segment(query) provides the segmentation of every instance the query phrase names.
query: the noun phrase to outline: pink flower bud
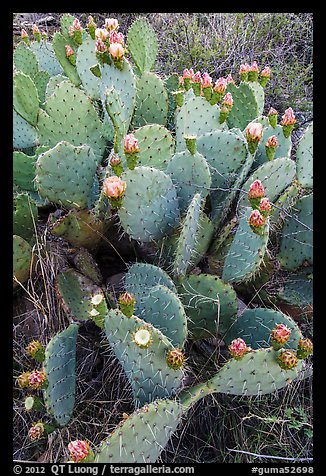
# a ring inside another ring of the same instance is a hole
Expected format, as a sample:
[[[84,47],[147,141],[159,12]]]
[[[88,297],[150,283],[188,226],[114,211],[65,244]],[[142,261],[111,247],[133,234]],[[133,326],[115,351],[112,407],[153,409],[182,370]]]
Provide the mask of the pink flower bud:
[[[184,81],[183,76],[181,76],[178,78],[179,82],[179,86],[184,86]]]
[[[260,211],[269,213],[268,212],[271,210],[271,204],[268,198],[266,197],[261,199],[259,206]]]
[[[272,330],[271,335],[271,340],[273,344],[277,351],[278,350],[288,341],[291,333],[291,331],[287,326],[283,324],[279,324]]]
[[[124,45],[124,35],[120,32],[118,32],[114,30],[113,30],[109,32],[110,38],[110,43],[119,43],[122,45]]]
[[[269,67],[268,66],[264,68],[261,72],[262,73],[260,73],[262,77],[265,77],[269,78],[271,74],[271,71]]]
[[[106,196],[113,198],[117,198],[122,197],[125,192],[126,188],[126,182],[122,181],[119,177],[116,176],[112,176],[105,179],[103,185],[103,191]]]
[[[228,92],[225,96],[223,100],[223,103],[222,103],[224,106],[231,107],[233,106],[233,100],[232,96],[230,92]]]
[[[42,386],[46,379],[45,373],[42,371],[35,370],[31,372],[29,376],[29,386],[34,389],[37,389]]]
[[[121,159],[116,155],[113,155],[110,160],[110,165],[113,166],[119,165],[121,163]]]
[[[268,116],[273,115],[278,115],[278,114],[277,110],[272,107],[271,107],[268,113]]]
[[[70,453],[70,455],[74,462],[76,463],[80,462],[89,455],[90,451],[91,451],[89,443],[85,441],[79,440],[75,440],[77,441],[73,441],[68,444],[68,449]]]
[[[213,90],[216,92],[220,93],[220,94],[224,95],[226,90],[227,85],[227,81],[226,78],[220,77],[220,79],[219,77],[215,83]]]
[[[209,75],[208,73],[203,73],[202,76],[202,86],[203,88],[212,87],[212,79]]]
[[[33,24],[32,27],[32,31],[34,35],[40,35],[40,31],[37,25],[35,24]]]
[[[34,424],[33,425],[29,430],[28,435],[30,439],[30,440],[35,441],[39,440],[43,435],[45,431],[45,427],[44,427],[43,423],[39,422]]]
[[[262,198],[266,195],[265,194],[264,188],[261,181],[257,179],[251,185],[248,192],[248,199]]]
[[[27,38],[28,38],[28,35],[25,29],[22,29],[21,32],[21,37],[22,39]]]
[[[117,19],[111,18],[106,18],[105,21],[104,28],[108,30],[108,31],[117,30],[119,28],[119,24]]]
[[[266,220],[264,216],[259,212],[260,211],[256,209],[254,210],[253,210],[248,220],[249,225],[252,227],[260,227],[264,225]]]
[[[249,68],[249,71],[254,72],[258,72],[259,70],[258,65],[256,61],[252,62],[252,63]]]
[[[278,140],[276,136],[274,135],[270,137],[269,137],[266,143],[265,144],[266,147],[277,147],[278,145]]]
[[[88,16],[88,21],[87,26],[96,27],[96,24],[92,16]]]
[[[194,73],[193,69],[187,70],[189,69],[184,69],[183,74],[183,78],[186,79],[192,79],[194,75]]]
[[[236,338],[238,339],[234,339],[228,347],[230,354],[237,360],[241,359],[243,356],[251,350],[249,346],[248,348],[244,340],[240,338]]]
[[[124,137],[124,153],[131,154],[136,153],[134,152],[139,152],[138,141],[134,135],[133,134],[129,134]]]
[[[244,73],[248,73],[250,69],[250,65],[247,63],[243,64],[241,64],[240,67],[239,72],[240,74]]]
[[[109,31],[103,28],[96,28],[95,32],[95,36],[97,40],[98,39],[104,42],[108,39],[110,34]]]
[[[67,44],[65,45],[66,55],[67,58],[75,54],[74,53],[74,52],[72,48]]]
[[[95,51],[98,52],[105,52],[106,50],[106,46],[102,40],[98,39],[97,41],[96,39],[95,47]]]
[[[123,47],[120,43],[112,43],[109,48],[109,52],[111,55],[113,59],[118,60],[122,59],[125,53],[125,51]]]
[[[231,74],[229,74],[226,79],[227,84],[232,83],[234,84],[235,82]]]
[[[290,106],[287,110],[286,108],[284,115],[282,117],[281,125],[293,125],[296,123],[296,119],[292,108]]]
[[[202,79],[201,80],[201,75],[200,71],[197,71],[194,75],[192,79],[193,82],[196,83],[201,83]]]
[[[125,292],[119,296],[119,304],[122,304],[130,306],[131,305],[135,304],[135,298],[131,293],[127,292]]]
[[[72,24],[73,30],[82,30],[82,28],[78,19],[76,17],[73,22],[73,26]]]
[[[252,123],[248,125],[245,131],[246,132],[246,136],[248,141],[259,142],[262,136],[263,132],[263,128],[262,124],[258,123]]]

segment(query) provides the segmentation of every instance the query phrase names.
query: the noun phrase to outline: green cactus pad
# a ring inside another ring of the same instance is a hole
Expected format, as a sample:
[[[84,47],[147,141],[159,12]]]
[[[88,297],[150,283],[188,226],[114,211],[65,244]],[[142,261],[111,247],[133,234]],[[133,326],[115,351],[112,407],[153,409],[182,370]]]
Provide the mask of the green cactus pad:
[[[35,185],[33,181],[35,176],[35,168],[37,157],[37,155],[30,156],[20,151],[13,151],[13,183],[21,188],[21,189],[31,191],[36,191]]]
[[[258,270],[264,258],[267,246],[269,235],[269,223],[267,218],[263,235],[256,234],[250,227],[248,223],[248,219],[252,211],[251,207],[247,207],[243,211],[238,227],[224,262],[222,277],[223,280],[230,283],[235,282],[241,282],[250,280]]]
[[[173,74],[166,79],[165,78],[164,84],[168,94],[168,115],[167,122],[168,126],[170,129],[174,128],[174,115],[176,107],[176,103],[174,97],[172,93],[178,89],[179,85],[178,75],[174,72]]]
[[[136,313],[137,311],[137,302],[146,296],[151,288],[161,284],[169,289],[174,293],[178,292],[172,280],[166,272],[157,266],[147,263],[134,263],[129,268],[125,276],[125,289],[136,297]]]
[[[187,318],[182,303],[176,294],[164,285],[156,285],[147,291],[147,293],[137,298],[135,313],[138,317],[151,324],[158,329],[168,338],[169,338],[173,345],[179,348],[183,348],[187,337]]]
[[[205,274],[187,276],[181,281],[178,287],[180,298],[184,305],[186,313],[188,317],[188,327],[191,338],[196,340],[205,338],[214,337],[218,334],[223,335],[233,323],[237,316],[237,297],[235,292],[231,285],[224,282],[216,276]]]
[[[129,30],[127,39],[128,41],[128,48],[135,63],[141,74],[146,71],[150,71],[153,67],[155,62],[158,50],[158,45],[156,35],[153,29],[149,23],[145,18],[139,18],[134,21]]]
[[[129,62],[125,58],[123,61],[123,67],[121,71],[112,64],[111,65],[105,64],[101,68],[100,95],[104,111],[107,120],[111,125],[111,120],[108,115],[105,108],[106,96],[106,91],[114,88],[120,99],[121,103],[121,107],[119,111],[121,117],[121,121],[125,124],[125,128],[124,132],[127,133],[135,107],[136,95],[136,82],[135,75]]]
[[[46,198],[50,201],[57,204],[63,205],[69,208],[86,208],[90,197],[95,173],[97,166],[97,159],[91,148],[87,145],[76,147],[67,142],[61,141],[53,148],[40,155],[36,164],[36,175],[35,180],[40,196]]]
[[[168,164],[173,156],[174,148],[174,140],[170,131],[163,126],[158,124],[149,124],[132,131],[138,142],[140,151],[139,154],[139,160],[138,165],[152,167],[165,172]]]
[[[173,275],[176,277],[180,277],[186,275],[188,269],[192,267],[191,257],[193,256],[197,245],[197,241],[200,229],[200,216],[202,208],[202,199],[201,194],[195,194],[188,208],[187,213],[182,222],[182,228],[176,244],[175,255],[173,265]]]
[[[230,344],[232,340],[239,337],[243,339],[247,345],[253,349],[265,348],[271,346],[270,337],[271,331],[279,324],[285,324],[291,331],[290,338],[283,348],[296,348],[299,340],[302,338],[302,334],[298,326],[292,319],[281,312],[272,309],[262,308],[256,308],[254,309],[247,309],[241,314],[224,337],[226,344]]]
[[[70,39],[69,30],[70,28],[73,24],[75,18],[73,15],[69,14],[65,14],[61,16],[60,21],[61,33],[62,31],[63,36]]]
[[[313,188],[313,122],[307,128],[301,138],[296,151],[296,157],[297,177],[298,181],[302,187],[307,188]]]
[[[29,278],[31,270],[32,258],[32,249],[29,243],[20,236],[14,235],[13,238],[13,277],[17,279],[22,284]],[[19,287],[19,283],[13,280],[13,289]]]
[[[108,438],[101,442],[96,452],[94,463],[155,463],[177,427],[179,423],[184,410],[181,404],[173,400],[163,399],[165,400],[158,400],[143,407],[131,414],[126,420],[121,422],[113,431]]]
[[[65,45],[69,43],[65,37],[59,32],[55,32],[54,34],[52,43],[54,52],[57,59],[61,66],[64,73],[69,79],[74,86],[80,86],[81,80],[78,74],[76,66],[73,65],[66,56],[66,52]],[[70,47],[71,46],[74,51],[76,48],[70,43]],[[61,72],[60,70],[55,74],[60,74]]]
[[[20,236],[30,243],[34,235],[35,230],[34,223],[36,227],[37,222],[38,212],[37,205],[32,201],[27,193],[20,193],[14,197],[13,228],[13,233]]]
[[[16,48],[13,56],[15,69],[33,78],[37,73],[39,69],[38,62],[36,56],[33,52],[30,47],[29,47],[22,41]]]
[[[172,397],[180,386],[183,374],[182,369],[176,370],[169,368],[166,362],[166,353],[174,348],[169,339],[165,336],[157,329],[150,324],[135,316],[127,318],[120,310],[110,310],[105,320],[105,329],[107,337],[117,357],[122,365],[131,384],[133,390],[136,408],[159,398],[168,398]],[[133,340],[133,335],[138,329],[145,327],[151,332],[152,343],[146,348],[140,348]]]
[[[101,272],[97,263],[90,252],[84,248],[79,248],[73,256],[72,259],[73,263],[77,270],[85,276],[91,279],[95,284],[99,285],[103,282],[103,278]]]
[[[174,186],[170,177],[163,172],[153,168],[141,166],[123,173],[121,177],[126,183],[126,190],[123,201],[123,205],[118,212],[121,223],[124,229],[133,239],[146,242],[160,238],[171,231],[177,225],[179,218],[179,212],[176,191]]]
[[[104,293],[100,287],[87,277],[73,269],[69,269],[57,275],[56,282],[56,291],[62,306],[66,313],[72,320],[83,321],[92,319],[97,324],[101,327],[104,327],[104,320],[108,311]]]
[[[95,250],[101,241],[108,225],[104,222],[100,220],[89,210],[80,210],[72,209],[64,216],[55,221],[49,228],[50,233],[58,237],[62,237],[76,247],[83,247],[90,250]]]
[[[99,164],[103,156],[106,145],[106,141],[103,136],[103,126],[99,119],[96,111],[89,97],[82,91],[68,81],[62,81],[57,86],[54,91],[45,103],[45,110],[40,110],[38,125],[39,136],[41,143],[52,147],[56,146],[59,141],[66,141],[76,146],[86,145],[91,146]]]
[[[13,147],[16,149],[26,149],[30,147],[34,147],[38,142],[38,134],[36,129],[13,110]]]
[[[188,151],[183,151],[174,155],[168,164],[165,172],[170,175],[176,188],[179,202],[179,208],[181,214],[185,213],[191,202],[194,195],[200,193],[203,199],[209,194],[212,179],[209,166],[204,157],[199,153],[192,154]]]
[[[302,197],[299,199],[291,210],[291,217],[287,218],[283,226],[280,250],[278,255],[278,259],[282,267],[290,271],[295,270],[305,262],[312,264],[313,262],[313,193]]]
[[[230,128],[237,128],[244,130],[249,123],[262,114],[263,110],[263,92],[261,87],[258,83],[254,85],[246,82],[241,82],[239,87],[232,83],[229,83],[226,90],[232,94],[233,102],[233,106],[227,118],[227,123]]]
[[[292,273],[288,275],[281,291],[277,295],[280,300],[288,304],[296,306],[303,310],[312,306],[313,302],[313,269],[309,267],[310,268],[305,268],[297,273]]]
[[[35,55],[37,59],[40,71],[44,71],[49,72],[50,76],[54,76],[63,73],[63,69],[57,59],[52,44],[48,41],[42,41],[39,43],[36,41],[31,43],[30,47],[32,51]]]
[[[261,181],[265,191],[265,196],[269,198],[270,202],[274,202],[292,182],[295,176],[296,171],[295,162],[288,158],[277,158],[272,161],[266,162],[259,167],[253,174],[251,174],[243,186],[241,192],[238,205],[240,208],[249,206],[250,205],[247,194],[252,183],[257,179]]]
[[[239,176],[239,172],[244,165],[248,160],[249,154],[246,141],[237,134],[232,131],[225,131],[217,130],[212,132],[206,133],[199,137],[197,141],[198,152],[204,156],[209,166],[212,178],[211,190],[212,219],[216,222],[224,217],[232,202],[235,196],[230,190]]]
[[[184,135],[194,135],[198,137],[208,132],[211,132],[217,129],[221,129],[222,130],[227,129],[226,123],[220,124],[219,120],[220,112],[218,106],[212,106],[205,98],[192,96],[187,99],[181,108],[176,111],[176,151],[179,152],[187,149],[184,138]]]
[[[276,232],[282,228],[284,221],[290,216],[291,210],[295,204],[298,199],[301,192],[301,188],[297,180],[294,180],[285,190],[274,203],[274,209],[272,214],[270,217],[270,221],[271,229]]]
[[[264,394],[272,393],[290,384],[293,380],[299,376],[304,364],[300,361],[294,369],[290,370],[282,370],[277,361],[278,352],[274,351],[272,347],[253,351],[248,353],[240,360],[232,359],[210,380],[206,383],[211,392],[225,393],[230,395],[253,396],[260,396]]]
[[[67,81],[67,77],[63,75],[60,74],[50,77],[49,81],[48,81],[45,94],[46,100],[52,95],[58,85],[63,81]]]
[[[45,71],[38,71],[33,78],[34,83],[36,87],[39,99],[40,107],[45,102],[46,98],[46,90],[48,82],[50,78],[49,72]]]
[[[48,386],[44,391],[44,401],[48,412],[60,426],[66,425],[71,418],[74,407],[75,399],[76,377],[75,369],[76,367],[76,343],[79,326],[73,323],[69,327],[52,338],[47,345],[45,352],[45,357],[44,368],[48,382]]]
[[[90,66],[91,67],[97,64],[97,60],[95,50],[95,41],[89,35],[78,48],[76,58],[76,66],[78,74],[81,80],[83,86],[87,95],[94,99],[100,99],[100,78],[96,77],[90,70]]]
[[[140,127],[145,125],[154,123],[164,125],[166,125],[168,112],[168,94],[165,88],[164,83],[155,73],[145,71],[139,79],[137,76],[136,84],[137,92],[135,109],[132,123],[134,128]]]
[[[39,108],[39,99],[37,89],[34,83],[30,77],[25,74],[21,72],[14,73],[13,84],[13,105],[16,112],[26,121],[33,126],[36,126],[38,118]]]

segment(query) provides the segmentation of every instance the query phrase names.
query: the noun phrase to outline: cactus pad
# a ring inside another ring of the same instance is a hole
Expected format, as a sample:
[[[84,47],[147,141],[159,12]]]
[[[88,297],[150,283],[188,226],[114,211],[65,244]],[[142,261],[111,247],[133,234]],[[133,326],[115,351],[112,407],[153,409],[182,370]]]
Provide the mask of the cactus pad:
[[[63,205],[69,208],[86,208],[88,204],[97,167],[97,158],[90,147],[87,145],[76,147],[67,142],[63,141],[39,156],[36,165],[36,175],[35,180],[39,194],[43,197],[54,203]]]
[[[194,195],[200,193],[202,198],[205,198],[209,192],[211,184],[211,175],[209,167],[204,157],[199,153],[191,154],[188,150],[175,154],[168,164],[166,171],[166,173],[170,175],[176,188],[179,201],[179,206],[181,214],[185,212],[190,204]]]
[[[311,264],[313,263],[313,193],[302,197],[299,199],[291,210],[291,216],[285,221],[282,232],[282,236],[279,254],[278,257],[282,267],[290,271],[294,270],[303,264],[305,261]]]
[[[170,369],[167,365],[166,360],[166,353],[174,348],[169,339],[165,336],[157,329],[150,324],[135,316],[127,317],[118,310],[110,310],[105,320],[105,330],[108,339],[123,367],[132,386],[136,406],[141,406],[158,398],[168,398],[173,396],[181,383],[183,373],[181,369],[177,370]],[[150,346],[143,349],[136,345],[133,339],[133,334],[140,328],[146,327],[151,333],[152,341]]]
[[[216,276],[205,274],[201,274],[197,276],[193,275],[188,276],[181,281],[178,287],[181,300],[184,305],[186,313],[189,319],[187,323],[191,339],[202,339],[216,336],[218,334],[223,335],[235,320],[237,315],[237,296],[231,285],[224,282]]]
[[[101,162],[106,145],[106,141],[103,136],[103,126],[92,103],[90,98],[82,91],[68,81],[62,81],[56,87],[54,91],[48,98],[44,106],[44,110],[40,110],[38,124],[38,128],[41,144],[55,147],[59,141],[66,141],[76,146],[87,145],[92,148],[98,162]]]
[[[76,58],[76,64],[77,72],[87,95],[94,99],[100,99],[100,78],[96,77],[90,70],[90,66],[91,67],[97,64],[97,60],[95,50],[95,42],[89,35],[78,48]]]
[[[148,263],[134,263],[129,268],[125,276],[125,289],[136,297],[136,312],[137,310],[137,301],[146,297],[150,289],[155,286],[160,285],[166,287],[176,294],[177,290],[172,280],[165,271],[158,267]]]
[[[13,234],[13,275],[19,282],[23,284],[29,278],[31,270],[32,258],[32,249],[29,243],[21,237]],[[19,285],[14,278],[13,283],[13,289],[17,288]]]
[[[127,184],[122,206],[118,212],[122,226],[127,233],[134,239],[141,241],[150,241],[160,238],[171,231],[178,222],[179,214],[176,192],[175,188],[170,177],[163,172],[153,168],[142,166],[123,173],[121,177]]]
[[[134,128],[140,127],[145,125],[154,123],[158,124],[165,125],[167,121],[168,111],[168,94],[165,88],[164,83],[155,73],[149,72],[144,72],[140,78],[137,78],[136,85],[137,90],[135,110],[132,122]]]
[[[248,223],[248,219],[252,211],[251,207],[247,207],[244,211],[243,215],[240,220],[238,227],[230,247],[224,261],[222,279],[227,282],[240,282],[250,280],[258,270],[264,258],[267,247],[269,232],[269,223],[267,218],[263,235],[259,235],[253,232]]]
[[[313,188],[313,122],[307,128],[301,138],[296,151],[296,155],[297,177],[298,181],[302,187],[309,188]]]
[[[36,126],[38,117],[39,109],[39,99],[37,89],[33,81],[30,77],[25,74],[21,72],[14,73],[13,86],[13,103],[15,111],[26,121],[33,126]]]
[[[98,285],[94,284],[92,280],[71,268],[57,275],[56,282],[56,290],[62,306],[66,313],[72,320],[83,321],[91,319],[101,327],[105,326],[103,323],[108,310],[104,293]]]
[[[25,239],[26,241],[31,242],[35,231],[35,227],[37,223],[38,211],[37,207],[33,201],[32,201],[27,193],[20,193],[14,197],[13,229],[13,233]]]
[[[253,86],[245,82],[241,82],[239,87],[232,83],[229,83],[226,90],[232,94],[233,102],[233,106],[227,118],[227,123],[230,128],[238,128],[243,131],[249,123],[262,114],[263,110],[263,105],[261,91],[258,87],[259,85]]]
[[[153,67],[155,62],[158,50],[158,45],[156,35],[150,24],[145,18],[139,18],[133,22],[128,32],[128,48],[135,63],[138,69],[141,74],[146,71],[150,71]]]
[[[94,463],[155,463],[178,425],[184,410],[181,404],[173,400],[163,399],[165,400],[157,400],[141,408],[130,415],[115,428],[108,438],[107,438],[99,445]]]
[[[44,71],[49,72],[50,76],[54,76],[63,73],[63,70],[61,66],[56,57],[53,47],[51,43],[47,41],[43,41],[39,43],[35,41],[31,43],[30,47],[32,51],[35,55],[37,59],[40,71]]]
[[[71,418],[74,406],[75,398],[76,376],[75,370],[76,364],[76,343],[79,326],[76,324],[71,324],[67,329],[53,337],[49,342],[45,351],[45,357],[44,368],[48,382],[48,386],[44,391],[44,400],[47,410],[53,417],[60,426],[66,425]]]

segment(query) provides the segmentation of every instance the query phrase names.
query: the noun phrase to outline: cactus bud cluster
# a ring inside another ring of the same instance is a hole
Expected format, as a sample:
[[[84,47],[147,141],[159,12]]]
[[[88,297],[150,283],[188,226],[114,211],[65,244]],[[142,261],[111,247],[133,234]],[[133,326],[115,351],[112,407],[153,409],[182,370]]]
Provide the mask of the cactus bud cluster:
[[[277,110],[272,107],[271,107],[268,113],[268,117],[269,123],[273,128],[275,128],[277,124],[277,118],[278,114]]]
[[[247,353],[251,351],[251,348],[246,345],[245,341],[241,338],[237,338],[233,340],[232,341],[228,347],[228,349],[232,357],[238,360],[242,359]]]
[[[112,176],[105,179],[103,183],[103,193],[108,197],[111,207],[114,209],[120,208],[122,204],[122,200],[126,189],[126,182],[122,181],[118,176]]]
[[[273,160],[275,156],[276,150],[279,144],[278,145],[278,140],[275,134],[274,136],[269,137],[265,144],[266,156],[267,154],[268,160]]]
[[[39,341],[35,341],[30,342],[26,348],[26,353],[30,356],[36,360],[40,362],[43,362],[45,358],[45,351],[43,347]]]
[[[183,365],[185,360],[185,356],[183,352],[179,349],[175,348],[167,352],[166,358],[166,362],[168,366],[169,367],[175,370],[176,370],[180,369]]]
[[[132,134],[129,134],[124,137],[124,153],[126,157],[127,161],[127,165],[130,170],[132,170],[136,167],[139,157],[138,153],[139,155],[140,150],[138,145],[138,141],[136,137]]]
[[[294,128],[294,124],[296,123],[296,119],[292,108],[290,106],[289,108],[285,110],[284,114],[282,117],[281,126],[282,124],[283,133],[285,138],[289,138]]]
[[[251,185],[248,192],[248,199],[253,209],[250,216],[248,220],[249,225],[254,232],[260,235],[264,234],[264,227],[266,220],[270,213],[272,206],[269,200],[265,195],[265,191],[261,181],[257,178]]]
[[[272,345],[275,350],[278,350],[282,348],[288,342],[291,332],[291,331],[287,326],[283,324],[279,324],[272,330],[271,335],[271,339]]]
[[[134,295],[128,292],[125,292],[119,296],[118,302],[119,304],[119,308],[124,315],[128,317],[131,317],[134,313],[135,307],[135,303],[136,301]]]
[[[95,455],[88,442],[83,440],[74,440],[76,441],[71,441],[68,445],[68,449],[73,462],[78,463],[86,463],[93,462],[94,460]]]
[[[246,140],[247,138],[248,147],[251,154],[254,154],[262,137],[263,133],[263,128],[262,124],[253,122],[248,125],[245,130]]]

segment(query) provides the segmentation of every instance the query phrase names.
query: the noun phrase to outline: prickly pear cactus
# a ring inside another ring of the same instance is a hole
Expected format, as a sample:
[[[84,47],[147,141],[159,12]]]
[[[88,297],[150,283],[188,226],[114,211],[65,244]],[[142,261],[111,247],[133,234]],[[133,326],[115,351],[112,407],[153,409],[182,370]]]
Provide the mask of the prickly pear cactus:
[[[140,166],[133,170],[129,170],[123,173],[121,177],[127,184],[122,206],[118,211],[121,223],[125,231],[133,238],[137,240],[146,242],[160,238],[171,231],[177,225],[179,217],[179,211],[176,190],[170,177],[163,172],[150,167]]]
[[[110,344],[121,363],[126,373],[132,387],[136,406],[138,407],[151,402],[158,398],[168,398],[174,396],[181,383],[183,375],[182,368],[176,370],[169,367],[166,361],[167,353],[175,348],[167,337],[152,325],[135,316],[127,317],[119,310],[110,310],[105,320],[105,331]],[[135,340],[135,334],[142,329],[146,329],[151,336],[144,348],[140,347]]]
[[[20,236],[14,235],[13,238],[13,288],[15,289],[19,287],[19,283],[24,283],[29,278],[31,270],[32,260],[32,248],[29,243]]]
[[[66,425],[71,418],[74,407],[75,399],[76,377],[76,343],[79,326],[73,323],[66,329],[52,338],[46,348],[45,355],[44,368],[48,384],[44,392],[44,400],[47,410],[53,417],[60,426]]]
[[[181,416],[184,412],[183,407],[178,401],[166,399],[162,399],[148,404],[137,410],[120,423],[109,436],[99,445],[94,462],[99,463],[155,463],[164,448],[179,424]]]
[[[313,220],[313,194],[300,197],[291,210],[291,216],[285,221],[282,233],[282,239],[278,256],[279,261],[284,268],[292,272],[305,262],[312,264],[313,262]]]

